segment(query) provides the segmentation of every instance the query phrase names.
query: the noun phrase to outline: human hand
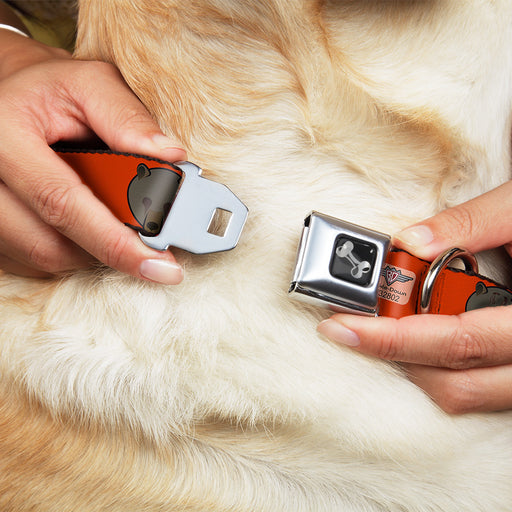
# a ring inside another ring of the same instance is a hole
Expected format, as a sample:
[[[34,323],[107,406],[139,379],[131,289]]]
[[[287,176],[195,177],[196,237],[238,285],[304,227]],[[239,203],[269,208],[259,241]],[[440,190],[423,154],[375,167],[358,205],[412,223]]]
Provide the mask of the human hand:
[[[168,284],[177,284],[183,279],[183,272],[170,251],[158,252],[144,245],[135,231],[125,226],[98,200],[70,167],[48,146],[60,140],[88,140],[97,135],[113,150],[147,155],[169,161],[185,160],[186,154],[179,143],[166,137],[141,103],[124,82],[119,72],[110,64],[72,60],[70,53],[49,47],[9,31],[0,30],[0,131],[2,138],[0,149],[0,269],[27,276],[45,276],[89,266],[96,260],[123,272],[141,278]]]
[[[427,392],[440,407],[450,413],[502,410],[512,408],[512,306],[500,306],[469,311],[456,316],[430,315],[415,315],[398,319],[382,317],[368,318],[338,313],[318,326],[318,330],[333,341],[351,347],[359,352],[384,359],[402,362],[410,379]],[[394,237],[393,244],[424,259],[432,260],[439,254],[453,246],[463,247],[474,253],[503,245],[512,257],[512,181],[459,206],[447,210],[431,218],[404,230]]]

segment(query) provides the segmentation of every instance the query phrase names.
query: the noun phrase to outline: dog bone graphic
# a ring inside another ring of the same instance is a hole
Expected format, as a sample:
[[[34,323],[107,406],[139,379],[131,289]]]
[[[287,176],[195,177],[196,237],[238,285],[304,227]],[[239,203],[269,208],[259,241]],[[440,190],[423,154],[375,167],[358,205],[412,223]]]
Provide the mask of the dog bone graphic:
[[[352,265],[351,274],[354,278],[358,279],[362,277],[363,274],[369,272],[371,269],[371,264],[367,261],[362,261],[353,253],[354,245],[351,241],[347,240],[340,246],[336,248],[336,252],[337,256],[341,258],[345,258]]]

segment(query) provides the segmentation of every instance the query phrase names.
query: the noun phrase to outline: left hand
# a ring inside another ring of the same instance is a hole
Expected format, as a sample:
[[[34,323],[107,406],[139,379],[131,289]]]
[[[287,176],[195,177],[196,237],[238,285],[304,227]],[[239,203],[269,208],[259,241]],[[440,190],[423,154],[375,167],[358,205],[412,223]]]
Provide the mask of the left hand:
[[[65,51],[47,46],[8,30],[0,29],[0,130],[2,140],[0,147],[0,270],[26,276],[44,277],[89,267],[97,261],[137,278],[172,285],[179,284],[183,278],[183,270],[170,251],[157,251],[145,245],[134,230],[124,225],[92,192],[69,166],[48,146],[58,141],[87,141],[95,138],[95,133],[115,151],[143,154],[164,160],[175,161],[186,159],[186,153],[178,142],[166,137],[148,111],[126,84],[118,70],[110,64],[75,60]]]
[[[359,352],[389,360],[402,362],[411,380],[427,392],[440,407],[450,413],[502,410],[512,408],[512,306],[501,306],[471,311],[454,316],[442,315],[415,315],[398,319],[382,317],[368,318],[345,314],[336,314],[319,325],[318,330],[333,341],[351,347]],[[459,206],[447,210],[396,235],[393,244],[425,259],[431,260],[451,246],[463,247],[474,253],[503,245],[512,257],[512,181]]]

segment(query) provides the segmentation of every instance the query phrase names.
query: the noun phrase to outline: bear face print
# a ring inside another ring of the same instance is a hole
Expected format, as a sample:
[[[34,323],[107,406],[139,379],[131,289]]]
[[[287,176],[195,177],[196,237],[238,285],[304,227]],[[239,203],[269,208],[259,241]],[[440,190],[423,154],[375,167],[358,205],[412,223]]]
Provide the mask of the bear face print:
[[[140,163],[137,168],[137,174],[130,183],[127,192],[130,209],[134,217],[140,225],[140,231],[145,235],[155,235],[159,233],[171,206],[177,191],[181,175],[166,168],[149,168],[146,164]]]
[[[487,287],[483,282],[478,282],[475,287],[475,291],[468,299],[466,306],[466,311],[478,309],[486,307],[493,307],[507,305],[512,305],[512,293],[504,289],[497,286],[491,286]]]

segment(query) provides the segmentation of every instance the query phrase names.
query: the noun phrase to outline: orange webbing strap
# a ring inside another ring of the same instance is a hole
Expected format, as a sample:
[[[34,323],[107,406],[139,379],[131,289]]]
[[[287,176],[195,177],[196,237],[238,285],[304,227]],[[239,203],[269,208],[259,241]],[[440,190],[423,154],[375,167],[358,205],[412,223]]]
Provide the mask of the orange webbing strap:
[[[108,206],[117,218],[126,224],[146,235],[154,235],[158,234],[176,194],[182,173],[180,169],[170,163],[142,156],[114,152],[107,150],[96,150],[92,151],[80,150],[56,149],[57,154],[71,166],[101,201]]]
[[[512,304],[512,290],[476,273],[446,267],[440,273],[433,285],[429,312],[436,314],[458,314],[462,312],[489,306],[507,305]],[[379,315],[398,318],[420,312],[420,303],[421,289],[431,264],[402,250],[392,249],[388,255],[381,274],[379,286]]]

